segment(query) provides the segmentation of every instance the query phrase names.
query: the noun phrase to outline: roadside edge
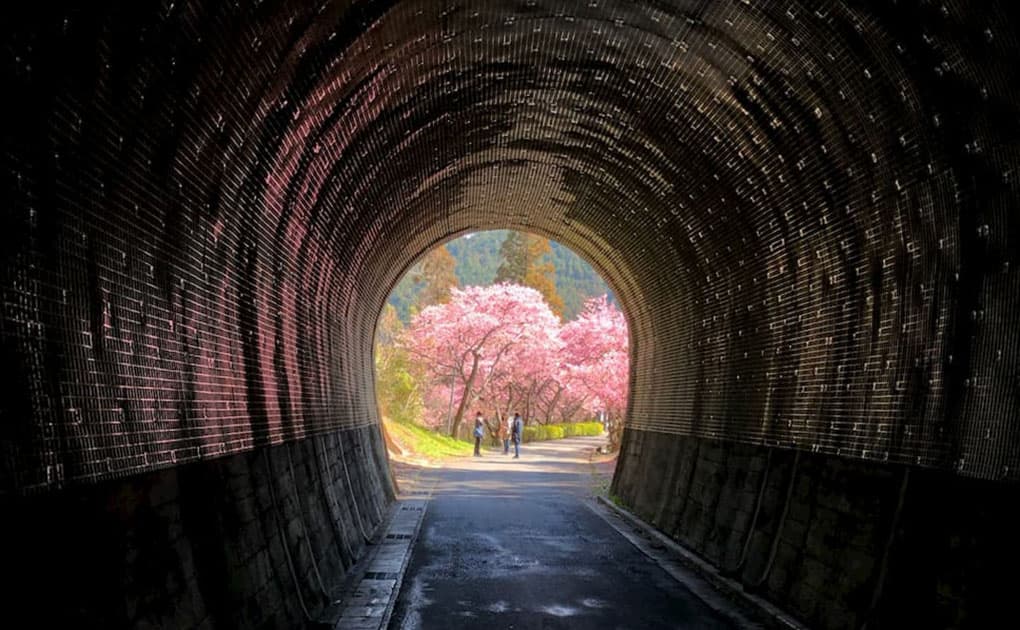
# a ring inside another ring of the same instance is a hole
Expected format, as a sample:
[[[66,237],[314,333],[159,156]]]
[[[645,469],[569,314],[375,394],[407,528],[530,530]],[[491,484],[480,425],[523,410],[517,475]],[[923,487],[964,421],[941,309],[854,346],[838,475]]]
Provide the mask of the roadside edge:
[[[589,507],[619,533],[675,579],[689,589],[711,607],[745,628],[768,628],[780,630],[808,630],[805,626],[774,605],[760,597],[744,590],[740,583],[722,575],[711,565],[637,516],[602,496],[595,496],[595,502],[589,502]],[[748,616],[735,612],[734,605],[747,610]],[[692,580],[691,572],[700,580]]]

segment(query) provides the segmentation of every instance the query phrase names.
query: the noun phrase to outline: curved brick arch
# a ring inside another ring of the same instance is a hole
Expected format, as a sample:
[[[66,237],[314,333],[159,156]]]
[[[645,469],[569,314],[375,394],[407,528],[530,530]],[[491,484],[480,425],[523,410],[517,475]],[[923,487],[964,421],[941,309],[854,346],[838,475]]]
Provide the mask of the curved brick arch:
[[[69,595],[92,620],[134,622],[109,596],[117,574],[93,581],[88,567],[139,539],[154,541],[149,552],[180,564],[184,592],[219,608],[151,613],[168,626],[222,618],[269,591],[260,622],[290,626],[303,620],[293,595],[314,586],[270,576],[287,571],[280,550],[294,547],[299,574],[312,570],[311,549],[323,549],[325,575],[347,571],[391,496],[372,392],[371,343],[377,316],[398,275],[429,247],[466,230],[513,227],[547,235],[579,252],[608,279],[628,312],[633,339],[631,404],[614,490],[638,512],[721,567],[747,562],[742,578],[811,622],[834,628],[880,618],[899,628],[921,609],[950,626],[966,615],[977,625],[1009,602],[984,568],[1008,563],[1016,531],[1008,517],[1020,468],[1017,218],[1020,125],[1018,12],[1007,2],[562,2],[290,1],[252,3],[195,1],[85,9],[70,1],[4,9],[0,24],[7,116],[3,124],[0,298],[0,494],[26,516],[14,541],[31,576],[22,588],[48,589],[46,567],[76,553],[85,568],[64,577]],[[228,605],[219,595],[236,576],[223,562],[220,538],[261,549],[237,564],[245,586]],[[66,518],[83,523],[77,538],[62,538]],[[150,572],[143,593],[162,590],[162,576]],[[299,535],[279,525],[305,519]],[[967,540],[967,553],[938,557]]]
[[[1009,213],[1015,200],[1016,95],[1009,80],[1016,35],[992,14],[917,8],[703,5],[631,7],[496,3],[443,8],[410,2],[274,6],[250,12],[196,3],[155,12],[88,14],[70,8],[13,22],[11,84],[20,96],[7,143],[12,210],[6,214],[5,352],[22,396],[8,397],[5,487],[12,489],[109,476],[375,422],[368,366],[371,323],[397,273],[429,244],[468,228],[517,227],[540,231],[579,251],[606,273],[632,314],[636,347],[631,425],[635,429],[784,446],[843,455],[943,467],[978,476],[1013,477],[1018,453],[1016,433],[1000,419],[1016,412],[1013,280]]]

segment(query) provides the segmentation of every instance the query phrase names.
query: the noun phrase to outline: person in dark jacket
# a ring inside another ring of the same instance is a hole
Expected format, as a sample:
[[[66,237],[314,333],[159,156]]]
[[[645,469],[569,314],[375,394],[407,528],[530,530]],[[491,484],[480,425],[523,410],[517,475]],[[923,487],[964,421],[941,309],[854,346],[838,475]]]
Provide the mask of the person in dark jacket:
[[[514,449],[515,453],[514,458],[519,458],[520,450],[520,444],[522,440],[523,428],[523,421],[519,413],[515,413],[512,423],[511,432],[511,437],[514,444]]]
[[[473,434],[475,439],[474,456],[478,457],[482,455],[480,449],[482,439],[484,435],[484,420],[481,412],[479,410],[476,414]]]

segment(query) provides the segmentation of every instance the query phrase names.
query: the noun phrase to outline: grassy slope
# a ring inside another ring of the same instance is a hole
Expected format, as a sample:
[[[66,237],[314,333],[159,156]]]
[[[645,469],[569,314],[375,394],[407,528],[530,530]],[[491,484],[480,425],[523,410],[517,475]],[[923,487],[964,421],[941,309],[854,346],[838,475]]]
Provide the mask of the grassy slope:
[[[473,444],[442,435],[416,425],[393,422],[384,420],[385,427],[391,439],[399,445],[402,449],[415,456],[436,460],[448,457],[460,457],[472,455],[473,449]]]

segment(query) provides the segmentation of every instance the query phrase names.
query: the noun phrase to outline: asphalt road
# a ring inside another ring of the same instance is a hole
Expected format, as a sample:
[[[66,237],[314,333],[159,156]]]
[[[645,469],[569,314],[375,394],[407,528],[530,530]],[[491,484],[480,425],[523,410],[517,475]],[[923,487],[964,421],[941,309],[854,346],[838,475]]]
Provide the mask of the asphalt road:
[[[390,630],[479,628],[548,629],[571,628],[600,629],[731,628],[735,626],[651,561],[587,506],[594,482],[589,456],[593,447],[603,442],[596,438],[575,438],[524,446],[518,461],[494,451],[438,471],[438,485],[430,503],[391,620]]]

